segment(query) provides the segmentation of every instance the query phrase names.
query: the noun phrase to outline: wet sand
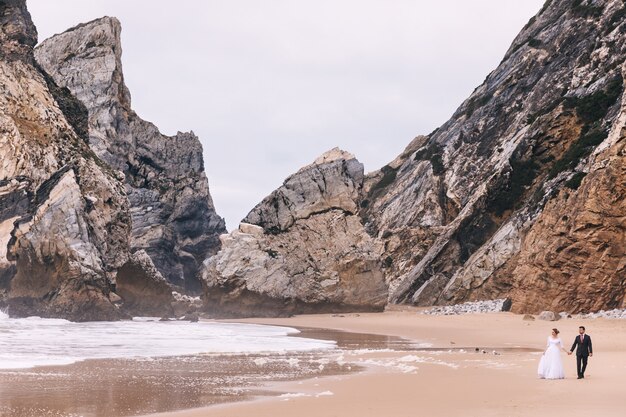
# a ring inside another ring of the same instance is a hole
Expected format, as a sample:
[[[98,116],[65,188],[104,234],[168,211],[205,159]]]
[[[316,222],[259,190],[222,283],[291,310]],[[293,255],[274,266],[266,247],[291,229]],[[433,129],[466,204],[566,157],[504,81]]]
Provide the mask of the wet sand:
[[[337,363],[333,358],[337,356],[337,352],[359,347],[374,349],[389,349],[407,344],[400,339],[381,335],[368,335],[316,329],[302,329],[302,333],[296,336],[337,341],[337,349],[308,352],[277,354],[198,355],[145,359],[88,360],[70,365],[41,367],[22,370],[0,370],[0,417],[80,416],[87,417],[120,417],[175,410],[196,408],[214,404],[249,400],[261,396],[276,396],[278,392],[266,390],[268,383],[344,374],[359,371],[360,367],[346,363]]]
[[[499,313],[456,316],[425,316],[412,311],[390,311],[378,314],[301,316],[285,319],[245,320],[252,323],[324,328],[401,337],[431,344],[430,349],[414,350],[358,350],[344,353],[338,360],[356,364],[365,368],[364,372],[314,378],[303,381],[270,384],[267,388],[277,393],[271,397],[262,397],[249,401],[170,413],[161,413],[158,417],[287,416],[311,417],[328,416],[357,417],[404,416],[601,416],[606,417],[623,416],[626,405],[626,321],[599,319],[581,321],[572,319],[557,322],[523,321],[521,316],[508,313]],[[538,361],[552,327],[559,328],[566,348],[570,347],[581,323],[593,339],[595,356],[590,358],[585,380],[577,380],[574,356],[562,355],[566,371],[566,380],[539,380],[536,374]]]

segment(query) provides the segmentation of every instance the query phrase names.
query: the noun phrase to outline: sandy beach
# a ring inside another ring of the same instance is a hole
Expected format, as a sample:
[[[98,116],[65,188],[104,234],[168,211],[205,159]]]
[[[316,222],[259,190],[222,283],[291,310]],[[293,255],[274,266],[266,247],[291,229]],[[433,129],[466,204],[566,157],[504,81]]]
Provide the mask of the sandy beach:
[[[337,330],[403,337],[420,344],[428,344],[430,349],[417,351],[390,349],[355,350],[335,359],[340,363],[353,363],[366,367],[363,372],[272,384],[264,388],[276,391],[278,395],[243,402],[182,411],[156,414],[151,417],[288,416],[398,417],[407,416],[623,416],[626,405],[624,386],[626,367],[626,321],[601,319],[584,320],[568,319],[555,322],[522,320],[522,316],[509,313],[474,314],[455,316],[431,316],[405,310],[369,314],[309,315],[280,319],[249,319],[244,322]],[[580,324],[587,326],[587,333],[593,338],[594,356],[590,358],[585,380],[576,380],[575,356],[562,355],[566,371],[566,380],[539,380],[536,375],[537,365],[551,328],[558,327],[565,346],[569,349]]]

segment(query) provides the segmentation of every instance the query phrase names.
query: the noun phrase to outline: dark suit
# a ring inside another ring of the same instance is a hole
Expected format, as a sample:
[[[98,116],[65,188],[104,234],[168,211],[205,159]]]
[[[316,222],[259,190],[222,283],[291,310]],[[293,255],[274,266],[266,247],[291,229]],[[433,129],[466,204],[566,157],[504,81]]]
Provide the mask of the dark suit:
[[[570,350],[573,352],[576,348],[577,367],[578,375],[580,377],[584,377],[584,373],[586,369],[589,355],[593,353],[592,350],[592,342],[590,336],[586,334],[584,334],[582,342],[580,336],[576,336],[576,337],[572,346]]]

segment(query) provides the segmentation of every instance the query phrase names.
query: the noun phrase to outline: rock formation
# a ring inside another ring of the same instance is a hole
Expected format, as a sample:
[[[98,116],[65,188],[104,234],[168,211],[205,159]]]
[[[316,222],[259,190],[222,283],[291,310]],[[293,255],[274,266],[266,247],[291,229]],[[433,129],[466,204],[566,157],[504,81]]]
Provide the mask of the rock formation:
[[[609,135],[580,168],[583,177],[576,191],[567,187],[559,192],[546,206],[527,234],[516,257],[506,264],[493,278],[483,291],[487,294],[506,291],[512,295],[517,302],[516,311],[537,311],[545,307],[578,312],[594,312],[605,309],[622,308],[626,303],[626,95],[622,95],[619,117],[611,123]]]
[[[12,314],[33,314],[80,319],[113,319],[136,313],[172,314],[173,309],[191,314],[197,299],[189,296],[203,287],[204,308],[214,316],[281,315],[302,312],[381,310],[387,302],[423,305],[448,305],[505,298],[512,311],[534,313],[546,310],[576,312],[624,308],[626,300],[626,102],[624,91],[626,44],[626,4],[621,0],[549,0],[521,31],[499,65],[443,126],[426,136],[417,136],[397,158],[378,171],[364,176],[363,167],[352,155],[334,148],[293,175],[249,213],[236,231],[222,236],[224,222],[215,214],[203,169],[201,147],[193,132],[167,137],[133,113],[121,69],[120,26],[114,18],[103,18],[74,28],[43,43],[32,57],[36,34],[23,0],[0,1],[0,157],[0,302],[10,305]],[[172,296],[172,286],[188,295]]]
[[[0,285],[3,290],[3,300],[12,315],[26,315],[33,314],[82,320],[119,318],[124,315],[111,302],[109,295],[116,270],[128,260],[130,221],[124,189],[111,170],[105,168],[71,126],[58,103],[63,102],[66,109],[81,108],[69,94],[65,94],[34,65],[33,50],[37,35],[23,0],[11,0],[0,3],[0,158],[0,238],[2,245],[0,252]]]
[[[295,280],[293,271],[305,271],[312,261],[321,276],[337,268],[344,261],[343,250],[353,238],[354,259],[368,259],[379,267],[389,287],[389,302],[429,305],[511,297],[512,311],[537,313],[548,308],[576,312],[624,306],[626,290],[626,224],[624,152],[624,70],[626,20],[625,3],[620,0],[549,0],[521,31],[501,62],[446,123],[428,136],[417,136],[395,160],[361,180],[360,175],[348,175],[355,187],[339,171],[320,180],[316,169],[306,167],[268,197],[243,220],[263,229],[246,226],[224,238],[224,249],[206,264],[205,276],[209,308],[227,299],[234,305],[239,298],[249,304],[267,305],[268,295],[275,309],[285,309],[278,300],[302,300],[320,291],[312,289],[318,280]],[[339,229],[328,215],[340,207],[347,221]],[[299,227],[301,223],[316,221],[315,227]],[[310,247],[323,248],[324,252],[310,251]],[[365,248],[356,242],[368,242]]]
[[[333,149],[285,180],[284,184],[265,199],[251,211],[237,230],[222,237],[222,250],[215,256],[206,260],[204,272],[206,310],[214,315],[282,315],[299,312],[314,312],[380,310],[386,305],[387,292],[381,260],[382,246],[366,233],[357,214],[363,178],[363,165],[348,153]]]
[[[224,230],[223,220],[217,216],[213,207],[203,166],[201,145],[193,133],[180,133],[173,137],[162,136],[155,126],[138,118],[130,107],[130,96],[123,82],[121,67],[120,27],[117,19],[105,18],[74,28],[45,42],[33,53],[37,35],[23,0],[1,1],[0,64],[0,152],[2,159],[0,171],[0,305],[8,306],[12,316],[35,315],[83,320],[108,320],[137,315],[173,315],[173,304],[181,304],[172,295],[172,284],[178,286],[181,292],[199,292],[198,267],[220,245],[216,236]]]
[[[35,50],[36,60],[58,85],[68,88],[86,107],[89,113],[88,124],[89,145],[96,155],[114,169],[123,173],[132,217],[132,249],[146,252],[162,276],[185,292],[198,293],[201,287],[196,277],[203,260],[219,250],[219,234],[225,232],[224,221],[216,214],[210,194],[204,169],[201,144],[193,133],[179,133],[171,137],[161,134],[154,125],[139,118],[131,108],[129,91],[124,83],[121,60],[120,22],[115,18],[105,17],[70,29],[43,42]]]
[[[133,253],[128,261],[118,269],[116,279],[116,292],[123,304],[124,311],[132,315],[141,316],[174,316],[173,306],[176,302],[170,285],[154,266],[151,259],[145,251],[140,250]]]
[[[501,63],[459,108],[453,118],[376,175],[370,176],[369,208],[363,216],[369,231],[384,240],[388,253],[394,260],[394,272],[387,276],[392,285],[391,302],[426,305],[454,303],[467,300],[511,297],[513,311],[536,313],[547,307],[575,312],[623,305],[625,292],[624,239],[625,233],[623,125],[623,89],[626,21],[623,1],[553,1],[548,1],[518,35]]]

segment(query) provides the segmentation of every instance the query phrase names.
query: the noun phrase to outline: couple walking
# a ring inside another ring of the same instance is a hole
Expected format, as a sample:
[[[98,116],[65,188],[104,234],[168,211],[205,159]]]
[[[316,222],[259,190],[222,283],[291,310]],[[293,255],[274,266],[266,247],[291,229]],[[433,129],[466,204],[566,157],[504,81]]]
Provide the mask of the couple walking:
[[[578,373],[578,379],[584,378],[584,374],[587,366],[588,357],[593,355],[592,348],[592,344],[590,336],[585,334],[585,326],[579,326],[579,334],[575,339],[570,351],[565,350],[559,337],[558,336],[559,332],[557,328],[552,329],[552,334],[548,338],[547,348],[541,358],[538,369],[539,377],[543,379],[564,379],[564,372],[559,350],[565,351],[569,356],[576,350],[577,369]]]

